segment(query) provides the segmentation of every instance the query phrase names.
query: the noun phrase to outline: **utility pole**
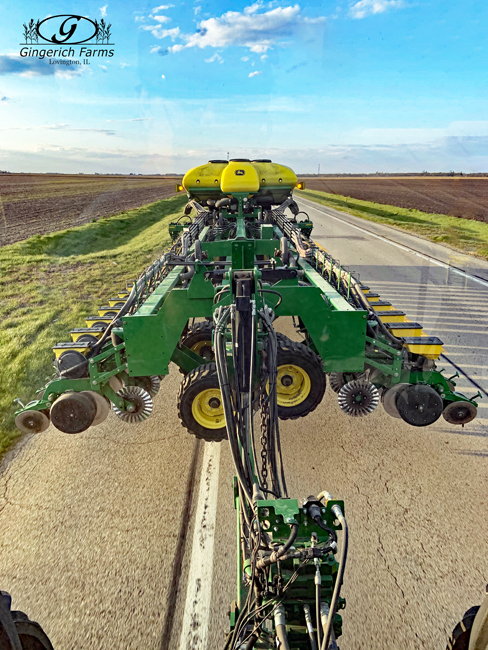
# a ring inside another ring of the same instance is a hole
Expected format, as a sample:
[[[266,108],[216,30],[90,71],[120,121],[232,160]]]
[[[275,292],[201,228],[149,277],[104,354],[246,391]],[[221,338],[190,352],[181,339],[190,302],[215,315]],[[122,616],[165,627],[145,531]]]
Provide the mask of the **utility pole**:
[[[318,175],[320,175],[320,162],[318,165]]]
[[[229,152],[227,152],[227,161],[229,161]]]

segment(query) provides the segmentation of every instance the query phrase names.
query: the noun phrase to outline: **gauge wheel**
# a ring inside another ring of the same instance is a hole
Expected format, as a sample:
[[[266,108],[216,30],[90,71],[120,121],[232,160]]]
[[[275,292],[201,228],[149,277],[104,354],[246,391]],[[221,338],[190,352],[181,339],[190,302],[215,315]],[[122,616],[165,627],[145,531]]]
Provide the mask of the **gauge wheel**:
[[[180,386],[177,402],[178,416],[183,426],[192,434],[201,439],[218,442],[227,438],[227,433],[223,403],[217,375],[217,369],[214,362],[197,367],[186,375]]]

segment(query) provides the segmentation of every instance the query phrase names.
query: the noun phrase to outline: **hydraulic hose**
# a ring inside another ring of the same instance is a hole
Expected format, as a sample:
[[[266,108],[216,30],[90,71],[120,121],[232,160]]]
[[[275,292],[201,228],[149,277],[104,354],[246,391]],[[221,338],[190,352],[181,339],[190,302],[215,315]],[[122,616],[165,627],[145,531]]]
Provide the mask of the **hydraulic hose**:
[[[289,549],[293,544],[296,539],[298,532],[298,524],[291,524],[291,532],[289,537],[285,544],[278,549],[279,550],[274,551],[268,556],[259,560],[256,565],[256,568],[260,570],[278,561]]]
[[[334,589],[331,600],[329,615],[327,619],[327,623],[324,629],[324,634],[320,650],[328,650],[329,646],[329,641],[331,634],[333,622],[335,616],[340,590],[342,585],[347,556],[348,544],[348,528],[346,520],[339,505],[334,505],[331,510],[341,524],[343,532],[343,536],[338,572],[336,578]]]
[[[303,607],[308,635],[309,635],[309,639],[311,648],[311,650],[317,650],[317,644],[315,638],[312,620],[310,608],[308,604],[305,604]]]
[[[285,610],[284,606],[281,604],[277,606],[274,612],[274,616],[275,630],[276,636],[280,644],[278,647],[282,650],[290,650],[290,648],[287,636],[286,629]]]

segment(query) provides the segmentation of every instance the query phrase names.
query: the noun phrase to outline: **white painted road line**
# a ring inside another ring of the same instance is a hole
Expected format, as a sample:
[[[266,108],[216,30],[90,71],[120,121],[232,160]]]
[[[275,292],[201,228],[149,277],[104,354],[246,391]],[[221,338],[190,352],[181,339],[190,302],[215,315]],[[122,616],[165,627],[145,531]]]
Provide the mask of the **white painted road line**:
[[[377,234],[365,228],[352,224],[346,220],[333,215],[322,207],[317,207],[322,205],[300,197],[297,201],[304,201],[306,205],[313,208],[319,212],[321,212],[330,218],[340,222],[352,228],[366,233],[370,236],[388,243],[393,246],[417,256],[441,267],[448,269],[452,272],[467,278],[484,286],[488,286],[488,281],[481,279],[455,267],[451,266],[432,257],[421,253],[411,248],[393,241],[388,238]]]
[[[206,650],[208,641],[209,622],[211,598],[216,519],[220,460],[220,443],[208,443],[204,444],[204,454],[193,538],[192,551],[187,586],[187,590],[179,650]]]

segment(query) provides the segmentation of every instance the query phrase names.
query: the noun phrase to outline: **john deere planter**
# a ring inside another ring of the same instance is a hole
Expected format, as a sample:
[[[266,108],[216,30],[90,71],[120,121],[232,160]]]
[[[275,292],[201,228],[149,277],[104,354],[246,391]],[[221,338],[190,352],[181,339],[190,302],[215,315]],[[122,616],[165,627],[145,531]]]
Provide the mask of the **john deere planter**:
[[[337,613],[346,603],[339,595],[347,556],[347,528],[343,503],[324,491],[300,504],[288,497],[280,447],[279,420],[303,417],[318,407],[326,389],[326,376],[345,417],[365,417],[381,403],[388,414],[418,428],[435,422],[441,415],[451,424],[464,424],[475,418],[477,403],[456,391],[454,377],[447,377],[435,367],[443,341],[423,334],[422,328],[355,278],[311,239],[312,221],[296,205],[291,192],[299,185],[293,170],[266,160],[213,161],[189,171],[178,188],[187,192],[189,201],[181,218],[170,225],[172,246],[115,296],[107,296],[106,305],[70,333],[72,341],[54,345],[56,374],[37,398],[16,414],[17,426],[24,432],[39,433],[52,424],[65,433],[76,434],[101,423],[112,408],[117,418],[134,425],[150,417],[154,398],[172,362],[184,374],[178,395],[178,415],[184,427],[197,438],[217,442],[228,439],[235,466],[234,494],[238,520],[237,551],[239,568],[236,600],[231,607],[226,649],[275,648],[337,648],[335,638],[341,634],[341,616]],[[300,343],[276,332],[273,323],[281,316],[293,317]],[[255,430],[255,418],[260,417],[259,435]],[[340,548],[336,531],[342,531]]]
[[[443,415],[451,424],[464,424],[475,418],[477,404],[455,391],[455,382],[435,368],[443,346],[439,338],[424,335],[420,324],[414,323],[347,272],[310,238],[313,225],[305,213],[300,213],[291,195],[298,182],[291,168],[269,162],[240,160],[214,161],[188,171],[178,189],[187,191],[189,201],[182,217],[169,227],[174,245],[144,271],[135,283],[129,283],[86,320],[86,326],[70,330],[71,341],[54,345],[56,376],[47,384],[39,398],[17,413],[17,425],[23,432],[41,432],[51,422],[65,433],[78,433],[104,420],[111,406],[118,417],[129,423],[143,422],[152,412],[152,400],[171,361],[186,375],[178,397],[180,419],[192,434],[212,440],[225,438],[225,426],[216,370],[212,370],[215,320],[220,309],[249,297],[237,295],[238,279],[249,279],[246,287],[256,304],[248,318],[256,320],[256,349],[253,364],[253,394],[258,394],[269,363],[265,350],[266,334],[256,313],[261,309],[269,310],[271,321],[281,316],[293,316],[302,340],[301,344],[277,334],[277,412],[281,419],[303,417],[316,408],[324,395],[327,373],[331,389],[337,392],[340,408],[348,415],[361,418],[374,410],[380,400],[388,414],[415,426],[426,426]],[[197,392],[199,384],[210,386]]]

